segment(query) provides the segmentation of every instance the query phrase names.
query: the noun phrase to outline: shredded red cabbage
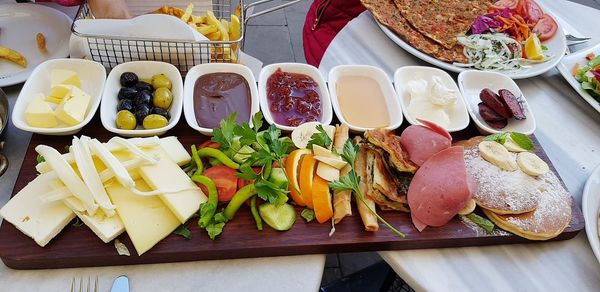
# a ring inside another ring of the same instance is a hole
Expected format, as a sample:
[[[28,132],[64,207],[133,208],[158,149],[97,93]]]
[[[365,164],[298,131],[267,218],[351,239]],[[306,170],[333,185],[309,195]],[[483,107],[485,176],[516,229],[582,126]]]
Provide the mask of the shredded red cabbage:
[[[597,80],[600,80],[600,71],[596,70],[590,70],[590,71],[594,76]]]
[[[511,9],[506,8],[501,11],[484,15],[478,16],[472,25],[471,30],[471,34],[480,34],[484,33],[489,32],[493,29],[502,28],[502,22],[495,19],[496,16],[501,16],[505,18],[510,18]]]

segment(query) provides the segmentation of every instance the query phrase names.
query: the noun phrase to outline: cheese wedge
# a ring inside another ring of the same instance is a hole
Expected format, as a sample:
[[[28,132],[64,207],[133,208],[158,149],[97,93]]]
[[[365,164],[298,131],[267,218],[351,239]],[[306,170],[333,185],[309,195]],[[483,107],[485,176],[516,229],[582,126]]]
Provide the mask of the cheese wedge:
[[[69,99],[65,99],[60,103],[55,112],[58,119],[70,126],[76,125],[82,122],[85,117],[89,103],[91,99],[90,95],[77,88],[73,88],[71,92],[71,96]]]
[[[57,85],[52,87],[50,92],[49,97],[53,97],[61,100],[65,98],[69,98],[73,87],[72,85],[63,84],[59,84]]]
[[[181,223],[178,219],[162,201],[158,196],[138,196],[118,183],[115,182],[106,188],[111,200],[116,207],[117,212],[123,223],[128,234],[138,254],[141,255],[150,249],[163,239],[173,232]],[[150,187],[142,180],[136,180],[136,187],[142,191],[149,191]]]
[[[40,93],[33,95],[32,101],[28,105],[25,111],[25,119],[28,125],[34,127],[38,127],[47,128],[56,127],[58,124],[55,114],[52,108],[48,102],[44,101],[44,95]]]
[[[14,196],[5,206],[0,209],[0,216],[12,224],[22,232],[33,239],[36,243],[42,247],[46,245],[76,216],[73,211],[60,201],[50,202],[43,202],[40,198],[40,196],[53,190],[50,183],[57,178],[51,174],[41,174],[32,181]]]
[[[50,87],[52,88],[59,85],[60,84],[68,85],[72,85],[77,87],[81,87],[79,77],[76,72],[70,70],[60,69],[53,69],[50,73],[51,86]]]

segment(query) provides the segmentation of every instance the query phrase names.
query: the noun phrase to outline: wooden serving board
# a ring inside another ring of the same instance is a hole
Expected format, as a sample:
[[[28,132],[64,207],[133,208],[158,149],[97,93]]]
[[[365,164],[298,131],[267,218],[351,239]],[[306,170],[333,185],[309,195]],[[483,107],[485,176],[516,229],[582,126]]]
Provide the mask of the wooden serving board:
[[[225,228],[221,236],[213,241],[209,239],[205,231],[198,228],[194,218],[187,223],[192,232],[192,239],[188,240],[176,235],[170,235],[142,256],[138,256],[126,233],[119,236],[119,240],[127,245],[132,256],[119,256],[112,242],[105,245],[87,226],[68,226],[44,248],[40,247],[31,239],[7,222],[0,226],[0,257],[7,266],[14,269],[42,269],[159,263],[205,260],[349,252],[455,247],[521,243],[536,243],[505,232],[489,234],[475,230],[456,218],[443,227],[435,228],[429,227],[420,233],[413,227],[409,214],[390,211],[380,211],[382,216],[407,236],[403,239],[398,237],[381,224],[378,232],[365,232],[354,203],[353,216],[344,218],[337,226],[334,236],[328,236],[331,224],[306,223],[300,216],[301,209],[297,208],[298,218],[290,231],[278,232],[266,226],[263,231],[258,231],[247,206],[243,206]],[[72,136],[61,137],[33,135],[13,191],[13,196],[37,175],[35,170],[36,158],[35,146],[42,144],[53,146],[60,150],[71,143]],[[178,125],[166,134],[177,136],[184,146],[201,143],[208,138],[187,127],[183,118]],[[562,240],[571,239],[584,228],[584,221],[580,208],[572,203],[573,218],[568,228],[561,235],[551,240]],[[85,135],[105,141],[114,136],[102,127],[99,118],[95,117],[78,135]],[[455,140],[465,139],[479,134],[472,124],[467,130],[453,134]],[[536,153],[550,165],[552,170],[556,171],[535,137]]]

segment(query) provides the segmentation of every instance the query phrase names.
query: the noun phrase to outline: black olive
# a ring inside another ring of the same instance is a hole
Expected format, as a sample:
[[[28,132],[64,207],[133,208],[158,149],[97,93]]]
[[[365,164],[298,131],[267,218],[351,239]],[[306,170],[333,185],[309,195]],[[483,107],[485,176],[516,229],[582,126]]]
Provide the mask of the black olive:
[[[119,100],[124,99],[130,99],[130,100],[134,99],[137,92],[138,92],[137,90],[133,88],[124,87],[120,89],[118,93],[118,98]]]
[[[156,114],[160,115],[164,117],[168,120],[170,120],[170,115],[168,111],[164,109],[156,107],[152,109],[152,114]]]
[[[138,91],[135,97],[134,101],[135,105],[139,105],[144,104],[149,105],[152,101],[152,95],[150,92],[146,91]]]
[[[135,84],[135,89],[139,90],[137,91],[141,91],[146,90],[144,91],[152,92],[153,90],[153,88],[151,84],[143,81],[140,81]]]
[[[135,73],[131,72],[125,72],[121,74],[120,79],[120,84],[125,87],[131,87],[135,86],[138,81],[139,81],[138,77]]]
[[[130,111],[131,113],[133,110],[133,102],[129,99],[122,99],[118,101],[117,111],[126,110]]]
[[[139,125],[142,125],[144,118],[150,114],[151,110],[148,104],[142,104],[140,105],[136,105],[135,109],[135,113],[136,119]]]

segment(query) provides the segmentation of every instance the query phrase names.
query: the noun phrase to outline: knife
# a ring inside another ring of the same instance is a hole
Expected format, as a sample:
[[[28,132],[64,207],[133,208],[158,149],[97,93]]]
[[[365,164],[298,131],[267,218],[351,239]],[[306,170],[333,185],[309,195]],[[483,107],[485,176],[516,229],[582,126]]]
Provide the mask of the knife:
[[[113,292],[129,292],[129,281],[127,277],[128,276],[123,275],[118,277],[114,280],[114,281],[110,291]]]

